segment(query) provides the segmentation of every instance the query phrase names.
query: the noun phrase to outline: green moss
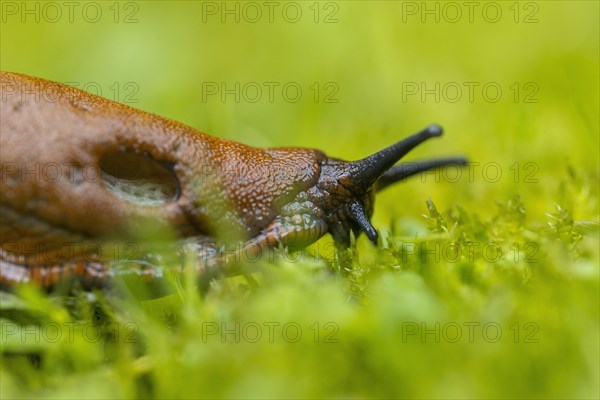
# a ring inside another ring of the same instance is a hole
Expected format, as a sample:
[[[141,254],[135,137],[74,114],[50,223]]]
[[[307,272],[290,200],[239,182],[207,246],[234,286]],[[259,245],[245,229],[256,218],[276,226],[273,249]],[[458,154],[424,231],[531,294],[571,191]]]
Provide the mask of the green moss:
[[[458,207],[439,213],[431,200],[426,220],[432,232],[413,241],[421,250],[398,251],[399,237],[388,237],[390,246],[375,248],[364,246],[362,238],[354,249],[354,269],[348,273],[334,272],[324,263],[316,267],[305,260],[295,263],[281,260],[255,274],[258,287],[239,277],[216,282],[204,298],[192,287],[152,301],[135,298],[126,286],[116,292],[95,294],[98,299],[50,297],[28,289],[3,298],[2,343],[3,394],[8,397],[30,396],[69,397],[85,384],[89,397],[309,397],[367,396],[372,397],[558,397],[567,396],[592,397],[597,387],[598,309],[597,252],[582,256],[585,241],[598,241],[597,233],[572,234],[573,220],[562,209],[548,217],[554,227],[548,231],[541,222],[526,222],[526,205],[515,197],[499,205],[497,215],[486,222]],[[466,246],[482,239],[504,254],[487,253],[483,245],[473,252],[445,253],[446,246]],[[595,263],[595,270],[582,273],[577,265]]]

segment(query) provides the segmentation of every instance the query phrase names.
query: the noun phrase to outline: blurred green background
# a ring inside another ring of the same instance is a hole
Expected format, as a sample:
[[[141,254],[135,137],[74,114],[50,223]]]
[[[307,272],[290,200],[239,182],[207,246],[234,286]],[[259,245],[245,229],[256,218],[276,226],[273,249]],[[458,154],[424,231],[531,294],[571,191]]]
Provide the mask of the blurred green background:
[[[585,221],[592,229],[584,234],[585,251],[561,253],[551,241],[540,247],[544,266],[555,272],[534,272],[538,286],[499,277],[480,268],[470,272],[486,283],[478,287],[467,279],[447,290],[441,281],[430,281],[423,269],[404,274],[389,271],[372,278],[360,307],[348,302],[347,283],[295,271],[274,272],[277,283],[252,296],[225,291],[188,306],[177,303],[185,328],[173,337],[181,342],[169,343],[172,331],[143,318],[136,323],[159,339],[149,339],[150,355],[140,357],[127,347],[107,362],[102,349],[82,343],[92,361],[81,361],[85,372],[76,373],[54,357],[62,373],[41,368],[49,378],[26,379],[14,363],[2,368],[6,396],[26,395],[69,396],[86,386],[86,396],[264,396],[495,397],[598,397],[598,293],[599,63],[599,3],[594,1],[483,2],[315,1],[287,2],[113,1],[60,3],[2,1],[0,69],[71,83],[108,98],[185,123],[213,135],[263,147],[298,146],[317,148],[344,160],[364,157],[435,121],[445,127],[446,136],[418,148],[406,160],[442,155],[467,155],[473,164],[456,178],[456,170],[414,179],[383,192],[377,199],[373,223],[386,236],[390,230],[410,238],[427,231],[425,200],[430,197],[441,212],[457,204],[476,220],[497,221],[498,205],[518,195],[527,212],[527,232],[539,232],[558,203],[573,221]],[[193,341],[201,321],[241,320],[336,321],[341,327],[339,345],[244,344],[218,343],[211,346]],[[501,321],[506,337],[513,334],[507,316],[522,324],[537,321],[540,343],[405,343],[399,343],[399,321]],[[83,350],[66,344],[59,351],[76,358]],[[152,358],[157,346],[166,343],[162,358]],[[519,237],[537,241],[537,236],[520,231]],[[586,272],[573,275],[578,259]]]

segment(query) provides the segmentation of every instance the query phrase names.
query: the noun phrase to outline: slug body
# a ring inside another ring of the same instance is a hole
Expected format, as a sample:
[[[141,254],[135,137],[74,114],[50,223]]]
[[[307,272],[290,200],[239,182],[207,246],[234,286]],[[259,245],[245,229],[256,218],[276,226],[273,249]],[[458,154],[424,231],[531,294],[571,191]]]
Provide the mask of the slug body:
[[[465,164],[463,157],[394,165],[407,152],[429,138],[441,135],[442,129],[434,125],[365,159],[349,162],[327,157],[322,151],[303,148],[260,149],[207,135],[186,125],[123,105],[62,84],[18,74],[1,72],[0,155],[2,170],[0,185],[0,286],[11,286],[24,282],[34,282],[47,289],[65,278],[76,278],[86,286],[104,286],[115,273],[114,262],[99,254],[94,244],[127,232],[133,221],[150,219],[156,224],[168,226],[180,236],[206,243],[240,242],[260,248],[296,244],[304,247],[330,232],[339,247],[348,247],[351,233],[365,232],[371,241],[377,242],[377,232],[368,220],[372,214],[375,191],[415,173],[449,164]],[[139,263],[131,270],[151,278],[161,274],[159,270]]]

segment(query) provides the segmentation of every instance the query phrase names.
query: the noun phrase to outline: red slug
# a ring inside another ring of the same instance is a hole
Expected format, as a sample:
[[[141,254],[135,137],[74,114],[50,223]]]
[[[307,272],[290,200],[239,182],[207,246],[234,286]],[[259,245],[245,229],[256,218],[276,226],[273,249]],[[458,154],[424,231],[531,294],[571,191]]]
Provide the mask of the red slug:
[[[99,254],[97,244],[126,233],[132,221],[148,219],[171,228],[182,238],[213,245],[216,250],[223,243],[239,242],[258,249],[290,245],[307,246],[329,232],[339,248],[350,245],[350,231],[357,235],[363,231],[372,242],[377,243],[378,233],[370,223],[375,192],[416,173],[450,164],[465,165],[465,158],[450,158],[393,165],[413,148],[428,139],[442,135],[441,127],[433,125],[366,158],[350,162],[329,157],[319,150],[292,147],[261,149],[213,137],[180,123],[93,95],[66,85],[20,74],[1,72],[0,155],[1,166],[0,203],[0,286],[11,287],[20,283],[32,282],[44,288],[51,288],[61,281],[74,279],[86,287],[104,287],[119,270],[153,278],[162,276],[161,268],[141,261],[127,264],[126,260],[110,259]],[[200,273],[210,265],[221,268],[227,263],[222,261],[198,267]]]

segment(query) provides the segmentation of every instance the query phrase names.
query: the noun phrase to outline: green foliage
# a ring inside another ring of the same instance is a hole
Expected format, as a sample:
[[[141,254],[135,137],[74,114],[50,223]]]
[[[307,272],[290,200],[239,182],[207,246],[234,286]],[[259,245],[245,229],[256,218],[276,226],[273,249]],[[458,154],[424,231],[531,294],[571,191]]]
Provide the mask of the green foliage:
[[[339,270],[325,262],[314,264],[308,256],[262,264],[254,278],[235,277],[214,282],[205,297],[188,281],[178,284],[169,296],[143,301],[123,284],[110,292],[49,297],[30,288],[2,296],[2,397],[233,397],[491,397],[594,397],[598,386],[598,272],[597,231],[575,232],[578,223],[562,207],[548,216],[549,230],[541,221],[527,222],[526,206],[518,196],[498,204],[496,215],[486,221],[456,206],[440,213],[431,199],[423,224],[429,232],[417,237],[388,236],[386,243],[373,249],[362,237],[351,250],[352,268]]]

